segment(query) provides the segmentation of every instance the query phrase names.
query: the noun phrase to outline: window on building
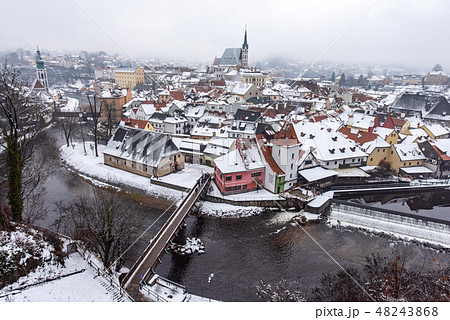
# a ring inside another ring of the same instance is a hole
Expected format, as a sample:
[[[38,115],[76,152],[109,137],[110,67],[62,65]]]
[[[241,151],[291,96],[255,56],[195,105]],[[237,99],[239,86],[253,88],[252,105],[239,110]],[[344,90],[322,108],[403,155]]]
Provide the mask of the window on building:
[[[291,170],[293,170],[293,164],[291,164]]]
[[[225,181],[232,181],[232,176],[225,176]]]
[[[352,159],[352,162],[355,162],[355,159]]]
[[[236,175],[236,180],[242,180],[242,175]]]
[[[246,184],[243,184],[242,187],[242,189],[246,189]]]
[[[257,172],[252,172],[251,177],[257,177],[261,176],[261,172],[259,171]]]
[[[417,164],[418,166],[420,162],[418,160]]]
[[[373,161],[373,158],[371,158],[370,161]]]
[[[294,153],[292,153],[292,159],[294,159]]]
[[[226,187],[226,191],[232,191],[232,188],[230,187]]]

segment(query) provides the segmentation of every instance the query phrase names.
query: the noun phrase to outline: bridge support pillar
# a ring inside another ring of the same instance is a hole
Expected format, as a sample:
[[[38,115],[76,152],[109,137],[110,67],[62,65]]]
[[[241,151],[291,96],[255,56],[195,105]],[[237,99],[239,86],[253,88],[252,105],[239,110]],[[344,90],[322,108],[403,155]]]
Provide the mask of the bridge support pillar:
[[[186,228],[185,224],[183,224],[178,231],[175,236],[173,242],[181,245],[185,245],[186,244],[187,236]]]

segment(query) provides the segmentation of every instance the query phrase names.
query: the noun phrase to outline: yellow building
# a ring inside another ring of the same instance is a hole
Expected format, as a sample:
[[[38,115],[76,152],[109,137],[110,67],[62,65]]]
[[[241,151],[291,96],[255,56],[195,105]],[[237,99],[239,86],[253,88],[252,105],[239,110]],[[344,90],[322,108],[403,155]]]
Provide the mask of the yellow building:
[[[449,132],[446,128],[439,124],[424,124],[421,128],[428,134],[431,139],[444,139],[449,137]]]
[[[164,90],[158,94],[158,102],[161,103],[167,103],[169,102],[171,98],[170,93],[168,90]]]
[[[379,136],[374,140],[366,143],[362,145],[361,149],[369,155],[367,158],[367,166],[378,166],[381,161],[385,161],[390,162],[391,158],[391,145],[384,140]]]
[[[266,86],[266,83],[270,83],[270,73],[256,71],[248,70],[249,71],[245,71],[241,72],[241,81],[244,83],[249,84],[253,84],[258,87],[262,88]]]
[[[101,122],[104,123],[108,122],[108,119],[111,119],[112,123],[119,123],[122,118],[122,108],[124,104],[128,103],[132,98],[130,89],[115,89],[102,92],[102,94],[99,99],[99,103],[101,112]]]
[[[391,167],[394,171],[398,173],[400,168],[414,167],[423,166],[423,162],[425,159],[425,157],[421,151],[417,143],[412,143],[410,144],[403,144],[395,145],[391,146],[390,154],[390,163]]]
[[[446,74],[441,71],[434,71],[432,72],[427,74],[425,78],[425,84],[428,85],[443,85],[447,84],[449,78],[447,74]]]
[[[137,68],[133,67],[120,68],[116,69],[115,74],[115,83],[119,85],[120,87],[125,88],[134,89],[138,83],[139,84],[144,83],[144,73],[143,69],[139,66]]]
[[[398,133],[393,129],[380,127],[376,127],[372,132],[378,135],[384,140],[391,145],[394,145],[398,143],[399,137]]]

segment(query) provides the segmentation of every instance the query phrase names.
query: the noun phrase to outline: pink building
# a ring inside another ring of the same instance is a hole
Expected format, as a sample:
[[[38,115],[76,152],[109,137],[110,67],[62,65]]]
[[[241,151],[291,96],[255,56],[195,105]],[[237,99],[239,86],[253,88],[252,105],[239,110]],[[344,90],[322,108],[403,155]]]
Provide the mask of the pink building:
[[[259,185],[259,189],[264,186],[265,166],[261,159],[256,146],[249,142],[245,146],[241,148],[239,138],[236,144],[237,149],[225,155],[214,160],[215,166],[214,176],[216,184],[223,195],[225,195],[246,192],[256,190]],[[247,145],[251,148],[246,148]]]

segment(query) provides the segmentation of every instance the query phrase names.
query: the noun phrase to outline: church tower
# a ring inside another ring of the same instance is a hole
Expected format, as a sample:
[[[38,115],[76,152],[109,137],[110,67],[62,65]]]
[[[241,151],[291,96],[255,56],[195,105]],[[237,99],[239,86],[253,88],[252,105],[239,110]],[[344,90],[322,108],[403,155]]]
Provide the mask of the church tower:
[[[248,51],[247,34],[247,26],[245,29],[244,42],[242,46],[242,68],[246,69],[249,67],[248,64]]]
[[[42,60],[39,48],[37,48],[36,59],[36,66],[37,78],[46,90],[48,90],[48,86],[47,71],[45,67],[44,61]]]

